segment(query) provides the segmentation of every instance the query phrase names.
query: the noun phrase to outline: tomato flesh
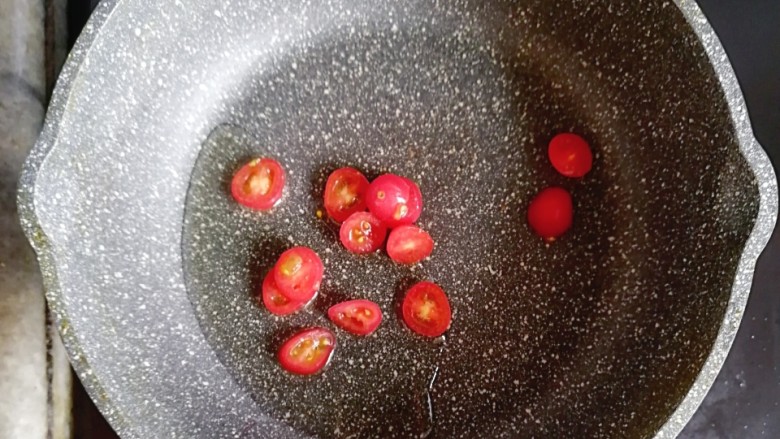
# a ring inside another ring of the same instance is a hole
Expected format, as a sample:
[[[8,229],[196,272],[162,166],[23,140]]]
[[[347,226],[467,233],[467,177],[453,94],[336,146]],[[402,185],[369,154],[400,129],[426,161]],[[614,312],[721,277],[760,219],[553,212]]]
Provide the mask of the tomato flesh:
[[[379,326],[382,320],[382,313],[380,307],[375,303],[368,300],[360,299],[340,303],[329,308],[328,312],[328,316],[334,324],[354,334],[363,336],[372,334]]]
[[[269,158],[262,158],[253,160],[241,167],[233,177],[231,185],[231,192],[234,199],[243,206],[258,210],[268,210],[274,207],[281,199],[285,182],[285,174],[283,169],[277,161]]]
[[[347,250],[353,253],[360,254],[365,254],[374,252],[382,246],[387,235],[387,228],[381,221],[369,212],[355,212],[347,220],[342,223],[340,230],[340,240]]]
[[[329,361],[335,348],[336,340],[335,335],[330,331],[324,328],[314,327],[298,332],[287,340],[279,349],[277,357],[283,369],[291,373],[299,375],[311,375],[321,371]]]
[[[421,335],[431,337],[437,337],[443,334],[449,327],[451,323],[451,310],[448,298],[442,289],[434,283],[425,281],[416,284],[408,290],[402,304],[402,312],[403,320],[410,329]]]
[[[300,302],[292,301],[282,294],[275,282],[274,278],[273,271],[269,271],[263,282],[261,294],[262,301],[268,311],[275,315],[282,316],[293,314],[303,308],[306,302]]]
[[[339,223],[343,222],[353,213],[366,210],[365,193],[370,183],[361,172],[353,168],[346,167],[337,170],[330,174],[326,184],[324,196],[324,206],[330,218]]]
[[[387,252],[390,258],[396,262],[403,264],[414,264],[419,262],[428,257],[433,252],[434,242],[428,233],[418,227],[410,225],[400,226],[392,230],[388,238],[387,245]]]
[[[557,187],[551,187],[543,190],[532,200],[528,210],[528,220],[531,227],[536,233],[549,242],[554,241],[566,232],[571,227],[573,220],[573,205],[571,195],[564,189]]]
[[[370,184],[366,193],[366,203],[369,211],[390,228],[414,223],[419,217],[422,211],[422,197],[418,186],[410,180],[393,174],[385,174],[378,177]]]
[[[319,289],[323,277],[324,267],[322,261],[314,251],[306,247],[294,247],[282,253],[273,269],[274,280],[280,292],[289,300],[295,302],[308,302]]]
[[[592,152],[587,142],[581,137],[575,134],[569,133],[564,133],[556,136],[550,141],[548,149],[548,156],[554,168],[561,174],[567,177],[578,178],[585,176],[591,170],[593,159]]]

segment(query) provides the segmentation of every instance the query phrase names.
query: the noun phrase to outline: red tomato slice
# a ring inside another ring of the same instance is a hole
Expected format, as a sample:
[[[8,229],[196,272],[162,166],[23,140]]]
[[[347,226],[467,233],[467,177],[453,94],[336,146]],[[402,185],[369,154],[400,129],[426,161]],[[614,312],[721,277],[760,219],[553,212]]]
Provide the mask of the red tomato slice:
[[[274,315],[283,316],[292,314],[303,308],[306,302],[297,302],[289,300],[278,288],[274,279],[273,271],[269,271],[264,280],[262,286],[262,300],[266,308]]]
[[[343,302],[329,308],[328,312],[328,316],[333,323],[343,329],[357,335],[368,335],[374,332],[378,327],[382,320],[382,313],[380,307],[372,301],[360,299]]]
[[[593,158],[590,147],[586,141],[581,137],[575,134],[569,133],[564,133],[556,136],[549,142],[548,155],[550,160],[554,168],[562,175],[573,178],[579,178],[584,176],[591,170]]]
[[[571,196],[566,190],[558,187],[550,187],[540,192],[532,201],[528,210],[528,220],[531,227],[536,233],[546,240],[550,242],[554,241],[563,234],[571,227],[573,220],[573,205]]]
[[[420,216],[422,209],[422,198],[419,189],[415,183],[406,178],[391,174],[386,174],[376,178],[369,186],[366,195],[366,203],[369,210],[381,221],[390,228],[414,223]]]
[[[332,332],[323,328],[313,327],[297,333],[290,338],[281,346],[277,356],[282,367],[287,371],[294,374],[303,375],[310,375],[319,372],[329,362],[335,347],[336,338]]]
[[[308,302],[319,289],[323,277],[324,267],[320,258],[314,251],[306,247],[294,247],[286,251],[281,255],[273,269],[274,279],[280,292],[290,300],[294,302]]]
[[[430,337],[436,337],[442,335],[449,327],[451,323],[451,309],[447,296],[439,286],[431,282],[420,282],[408,290],[402,304],[402,313],[403,319],[407,326],[418,334]]]
[[[418,227],[411,225],[398,227],[392,230],[387,241],[387,252],[390,258],[395,261],[402,264],[414,264],[420,262],[431,254],[435,243],[428,233]]]
[[[387,235],[387,229],[382,222],[369,212],[356,212],[343,222],[340,229],[340,239],[342,243],[350,252],[358,254],[365,254],[374,252],[382,246]]]
[[[268,158],[254,159],[239,169],[232,179],[231,192],[234,199],[241,204],[247,207],[258,210],[269,210],[280,201],[285,183],[285,173],[278,161]]]
[[[353,168],[346,167],[337,170],[330,174],[327,181],[324,194],[324,206],[329,216],[335,221],[339,223],[343,222],[353,213],[366,210],[365,195],[366,190],[369,186],[369,182],[361,172]]]

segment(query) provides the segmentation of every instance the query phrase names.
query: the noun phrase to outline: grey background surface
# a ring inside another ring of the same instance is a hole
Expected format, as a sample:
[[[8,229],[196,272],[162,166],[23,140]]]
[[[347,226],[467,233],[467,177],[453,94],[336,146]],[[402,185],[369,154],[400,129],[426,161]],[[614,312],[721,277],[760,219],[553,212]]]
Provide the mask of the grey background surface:
[[[758,264],[752,292],[741,328],[722,371],[702,406],[680,437],[685,439],[758,438],[780,438],[780,235],[776,232]],[[776,0],[697,0],[710,20],[731,59],[745,95],[756,135],[769,154],[777,170],[780,163],[780,25],[780,2]],[[77,388],[74,408],[76,438],[109,438],[114,437],[81,389]],[[91,9],[99,0],[70,1],[70,25],[72,40]]]

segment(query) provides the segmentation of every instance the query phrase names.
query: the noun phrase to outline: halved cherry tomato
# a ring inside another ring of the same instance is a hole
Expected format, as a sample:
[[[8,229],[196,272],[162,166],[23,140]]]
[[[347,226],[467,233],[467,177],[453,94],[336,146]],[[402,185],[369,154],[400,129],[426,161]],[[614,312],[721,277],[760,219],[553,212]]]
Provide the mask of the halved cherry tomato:
[[[303,375],[309,375],[317,373],[327,364],[331,357],[335,347],[336,341],[335,335],[329,330],[323,328],[313,327],[297,333],[290,338],[281,346],[277,356],[282,367],[287,371],[294,374]]]
[[[581,137],[575,134],[569,133],[564,133],[556,136],[549,142],[548,155],[550,160],[554,168],[562,175],[573,178],[579,178],[584,176],[591,170],[593,158],[591,150],[587,142]]]
[[[557,187],[550,187],[540,192],[532,201],[528,210],[528,220],[530,225],[535,232],[547,241],[551,242],[561,236],[571,227],[573,220],[573,208],[572,199],[569,193],[564,189]]]
[[[269,158],[262,158],[251,161],[238,170],[232,179],[231,188],[232,195],[236,201],[247,207],[258,210],[269,210],[280,201],[285,183],[285,174],[283,169],[277,161]]]
[[[410,329],[419,334],[430,337],[436,337],[441,335],[449,328],[451,321],[451,309],[447,296],[439,286],[431,282],[426,281],[418,283],[408,290],[402,304],[402,312],[403,320]]]
[[[415,183],[406,178],[391,174],[386,174],[376,178],[370,185],[366,193],[366,203],[370,211],[381,221],[390,228],[414,223],[420,216],[422,209],[422,198],[420,190]]]
[[[354,168],[346,167],[337,170],[330,174],[327,181],[324,194],[324,206],[329,216],[335,221],[340,223],[347,219],[353,213],[366,210],[365,195],[366,190],[369,186],[369,182],[364,175]]]
[[[289,300],[278,288],[274,279],[273,271],[269,271],[264,280],[262,286],[262,300],[266,308],[274,315],[283,316],[292,314],[303,308],[306,302],[298,302]]]
[[[392,230],[389,236],[387,244],[387,252],[390,258],[398,263],[407,264],[416,264],[430,255],[434,246],[434,242],[428,233],[418,227],[411,225],[405,226],[400,226]]]
[[[298,302],[308,302],[319,289],[323,276],[324,269],[322,261],[314,251],[306,247],[293,247],[282,254],[273,268],[274,278],[280,292],[291,301]]]
[[[330,307],[328,311],[328,316],[334,324],[356,335],[368,335],[374,332],[378,327],[382,320],[382,312],[378,305],[372,301],[360,299],[343,302]]]
[[[340,230],[340,239],[345,248],[351,252],[358,254],[364,254],[371,253],[379,249],[382,245],[387,235],[387,228],[382,222],[369,212],[355,212],[347,220],[342,223]]]

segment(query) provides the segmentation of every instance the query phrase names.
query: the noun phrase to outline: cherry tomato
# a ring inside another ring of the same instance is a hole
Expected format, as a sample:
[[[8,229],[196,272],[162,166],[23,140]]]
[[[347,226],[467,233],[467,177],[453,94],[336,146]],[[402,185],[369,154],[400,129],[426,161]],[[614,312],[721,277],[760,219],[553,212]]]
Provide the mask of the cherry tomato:
[[[342,223],[340,230],[340,240],[347,250],[353,253],[360,254],[365,254],[374,252],[382,246],[387,235],[387,228],[382,222],[369,212],[355,212],[347,220]]]
[[[390,258],[398,263],[407,264],[414,264],[420,262],[431,254],[435,243],[428,233],[418,227],[411,225],[406,226],[400,226],[392,230],[389,236],[387,244],[387,252]]]
[[[231,188],[232,195],[236,201],[247,207],[258,210],[269,210],[280,201],[285,183],[285,174],[280,164],[275,160],[268,158],[262,158],[251,161],[238,170],[232,179]]]
[[[403,319],[407,326],[418,334],[430,337],[436,337],[441,335],[449,328],[451,321],[451,309],[447,296],[439,286],[431,282],[419,282],[408,290],[402,304],[402,313]]]
[[[353,213],[366,210],[365,195],[366,190],[369,186],[369,182],[364,175],[354,168],[345,167],[337,170],[330,174],[326,184],[324,196],[324,206],[329,216],[335,221],[340,223],[347,219]]]
[[[310,375],[319,372],[329,362],[335,347],[336,338],[332,332],[323,328],[313,327],[297,333],[291,337],[283,344],[278,352],[278,359],[282,367],[287,371],[294,374],[303,375]]]
[[[319,289],[323,276],[324,269],[322,261],[314,251],[306,247],[294,247],[286,251],[281,255],[273,269],[274,279],[279,290],[285,297],[294,302],[308,302]]]
[[[407,178],[403,178],[408,184],[410,188],[410,198],[408,204],[410,210],[416,210],[417,212],[415,219],[415,221],[418,219],[422,211],[422,195],[421,191],[419,187],[415,182]]]
[[[564,133],[556,136],[549,142],[548,155],[550,160],[554,168],[561,174],[567,177],[578,178],[585,176],[591,170],[593,158],[591,150],[587,142],[581,137],[575,134],[569,133]]]
[[[262,286],[262,300],[266,308],[274,315],[283,316],[292,314],[303,308],[306,302],[298,302],[289,300],[278,288],[274,279],[273,271],[269,271],[264,280]]]
[[[368,335],[374,332],[378,327],[382,320],[382,314],[381,310],[377,304],[370,300],[353,300],[340,303],[329,308],[328,312],[328,316],[334,324],[356,335]]]
[[[420,190],[415,183],[406,178],[391,174],[386,174],[376,178],[370,185],[366,193],[366,203],[370,211],[381,221],[390,228],[414,223],[420,216],[422,209],[422,199]]]
[[[571,227],[573,220],[573,208],[572,199],[569,193],[564,189],[557,187],[550,187],[540,192],[532,201],[528,210],[528,221],[533,230],[550,243],[562,235]]]

